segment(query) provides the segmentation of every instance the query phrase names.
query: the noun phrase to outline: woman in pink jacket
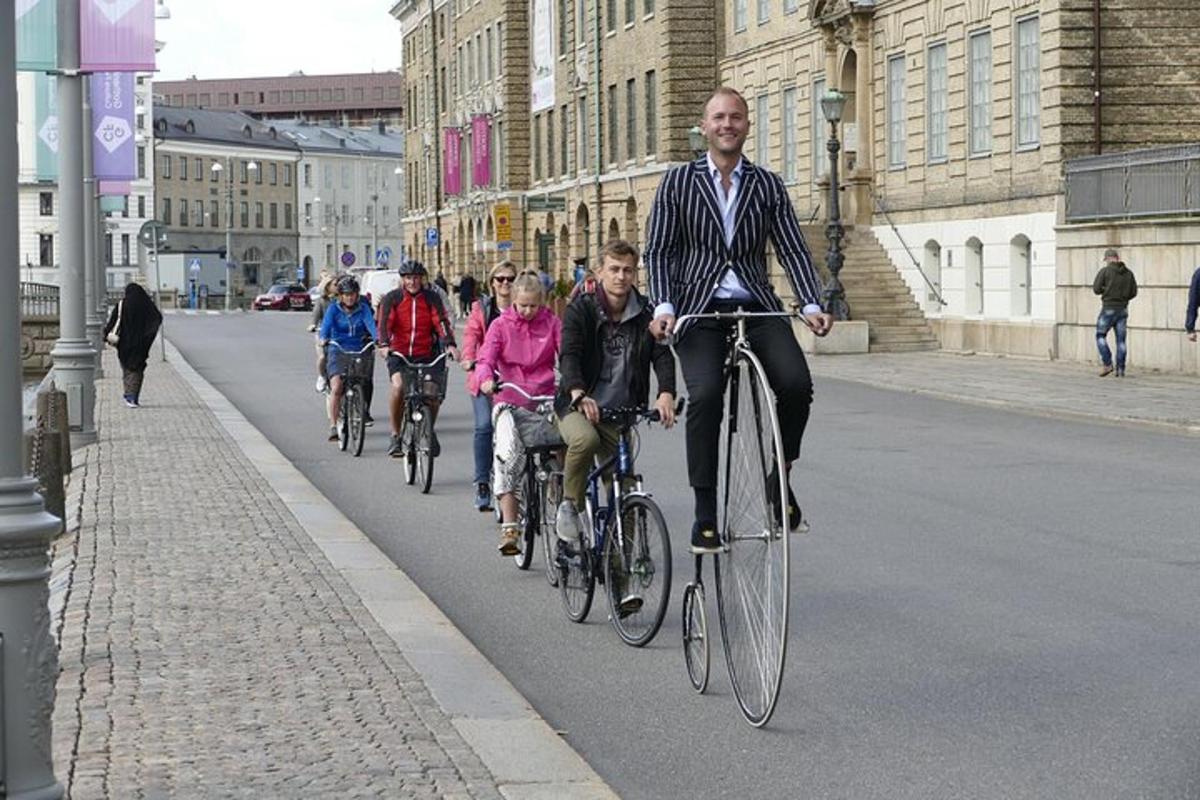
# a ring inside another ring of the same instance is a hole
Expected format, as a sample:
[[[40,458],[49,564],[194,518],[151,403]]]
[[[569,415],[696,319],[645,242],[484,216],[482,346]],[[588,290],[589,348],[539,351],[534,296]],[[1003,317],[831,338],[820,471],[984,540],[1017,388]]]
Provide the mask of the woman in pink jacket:
[[[512,303],[512,288],[517,272],[515,264],[506,260],[493,267],[489,276],[492,296],[483,295],[473,304],[467,320],[459,363],[467,374],[467,391],[471,395],[474,414],[474,481],[476,486],[475,505],[480,512],[491,510],[490,470],[492,463],[492,403],[490,398],[479,391],[479,372],[474,368],[488,328]]]
[[[536,275],[523,275],[515,281],[512,303],[489,328],[475,366],[476,379],[482,394],[495,397],[496,404],[493,413],[493,487],[501,512],[501,537],[498,549],[503,557],[520,553],[520,529],[516,491],[520,489],[526,448],[562,441],[547,414],[539,414],[534,410],[537,404],[514,390],[502,388],[497,392],[497,382],[520,386],[528,395],[552,397],[555,391],[555,365],[560,343],[561,322],[543,303],[543,288]]]

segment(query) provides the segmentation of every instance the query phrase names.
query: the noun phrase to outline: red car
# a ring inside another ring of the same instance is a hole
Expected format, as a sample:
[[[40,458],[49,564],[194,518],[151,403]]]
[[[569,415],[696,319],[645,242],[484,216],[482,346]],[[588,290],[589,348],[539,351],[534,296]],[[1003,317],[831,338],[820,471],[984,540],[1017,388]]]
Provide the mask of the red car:
[[[307,289],[301,285],[297,284],[289,285],[277,284],[272,286],[264,293],[258,295],[253,302],[253,309],[258,310],[291,310],[312,311],[312,299]]]

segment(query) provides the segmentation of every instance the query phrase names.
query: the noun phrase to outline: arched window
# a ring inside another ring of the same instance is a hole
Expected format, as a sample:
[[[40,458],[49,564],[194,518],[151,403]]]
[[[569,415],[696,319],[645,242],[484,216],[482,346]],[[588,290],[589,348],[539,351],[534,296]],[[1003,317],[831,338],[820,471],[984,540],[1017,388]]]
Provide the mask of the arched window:
[[[930,240],[925,243],[922,269],[926,278],[932,286],[924,286],[925,303],[922,304],[926,311],[939,312],[943,309],[938,297],[941,292],[941,246],[936,240]]]
[[[1031,261],[1032,251],[1030,238],[1020,233],[1010,242],[1010,314],[1015,317],[1026,317],[1031,315]]]
[[[966,244],[965,273],[965,297],[964,314],[982,314],[984,310],[983,275],[983,245],[979,239],[971,237]]]

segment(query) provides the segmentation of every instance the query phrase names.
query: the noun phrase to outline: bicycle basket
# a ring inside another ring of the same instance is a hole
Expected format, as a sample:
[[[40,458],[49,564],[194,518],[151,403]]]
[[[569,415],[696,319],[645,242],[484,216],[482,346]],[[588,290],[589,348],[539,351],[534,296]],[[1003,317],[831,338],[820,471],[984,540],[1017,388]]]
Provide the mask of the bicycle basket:
[[[347,377],[358,379],[365,379],[370,378],[373,372],[374,362],[369,353],[364,355],[355,355],[348,358],[346,366],[346,373]]]

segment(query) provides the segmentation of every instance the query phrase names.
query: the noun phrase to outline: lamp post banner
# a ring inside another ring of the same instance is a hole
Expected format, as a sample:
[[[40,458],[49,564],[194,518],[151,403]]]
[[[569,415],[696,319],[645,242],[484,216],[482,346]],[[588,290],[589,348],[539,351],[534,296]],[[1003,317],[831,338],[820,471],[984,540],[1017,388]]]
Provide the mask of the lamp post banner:
[[[41,72],[34,75],[35,94],[36,150],[36,176],[39,181],[56,181],[58,176],[59,127],[57,112],[57,86],[55,77]]]
[[[16,18],[16,69],[20,71],[33,71],[54,70],[57,65],[57,38],[56,31],[57,9],[57,0],[16,0],[15,8]]]
[[[444,132],[444,159],[445,171],[444,180],[446,193],[453,195],[461,194],[462,185],[461,162],[461,131],[457,128],[446,128]]]
[[[134,74],[127,72],[101,72],[93,75],[90,82],[93,134],[94,174],[97,179],[103,181],[128,181],[136,178],[136,155],[134,141]]]
[[[123,71],[151,71],[155,69],[154,0],[80,0],[80,53],[81,69],[88,71],[118,70]]]
[[[132,192],[131,182],[125,181],[99,180],[98,185],[99,189],[98,194],[104,197],[120,197],[129,196]]]
[[[475,186],[488,186],[491,182],[491,170],[490,159],[491,153],[490,122],[487,115],[477,115],[472,118],[472,181]]]

